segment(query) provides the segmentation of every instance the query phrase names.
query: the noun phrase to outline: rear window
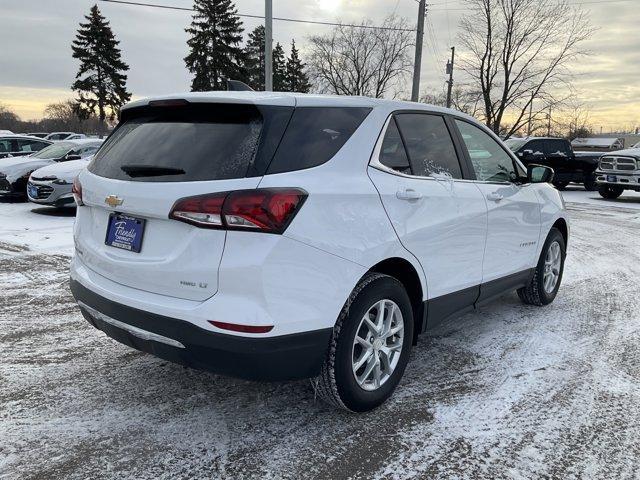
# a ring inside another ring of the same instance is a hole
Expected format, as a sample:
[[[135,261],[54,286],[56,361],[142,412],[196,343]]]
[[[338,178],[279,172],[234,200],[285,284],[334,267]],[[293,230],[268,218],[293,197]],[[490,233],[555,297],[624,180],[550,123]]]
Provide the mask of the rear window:
[[[267,173],[272,174],[299,170],[318,166],[330,160],[342,147],[353,134],[370,112],[371,108],[347,107],[297,107],[294,112],[283,138]]]
[[[265,109],[250,105],[199,104],[167,108],[155,107],[145,107],[126,113],[124,120],[108,139],[89,165],[89,171],[100,176],[122,180],[152,182],[189,181],[201,181],[239,178],[259,174],[253,169],[258,152],[270,159],[277,145],[273,138],[280,139],[293,109],[285,107],[270,107]]]

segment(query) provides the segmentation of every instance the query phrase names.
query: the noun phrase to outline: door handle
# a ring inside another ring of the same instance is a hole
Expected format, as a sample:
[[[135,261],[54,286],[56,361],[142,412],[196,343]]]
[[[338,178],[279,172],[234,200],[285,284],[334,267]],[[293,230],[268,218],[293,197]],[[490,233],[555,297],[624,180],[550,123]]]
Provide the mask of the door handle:
[[[491,201],[499,202],[500,201],[504,198],[503,195],[497,192],[492,192],[488,194],[487,195],[487,199]]]
[[[421,198],[422,198],[422,194],[412,189],[403,189],[405,190],[400,190],[396,192],[396,197],[401,200],[408,200],[406,201],[417,200]]]

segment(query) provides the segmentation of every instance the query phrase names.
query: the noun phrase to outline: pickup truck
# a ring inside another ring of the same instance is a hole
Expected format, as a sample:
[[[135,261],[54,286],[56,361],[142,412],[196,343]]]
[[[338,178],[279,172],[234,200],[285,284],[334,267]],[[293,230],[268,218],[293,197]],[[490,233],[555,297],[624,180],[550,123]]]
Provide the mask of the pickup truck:
[[[603,155],[600,160],[596,175],[598,190],[602,197],[608,199],[614,199],[620,196],[624,190],[629,190],[640,191],[640,142],[632,148],[609,153]]]
[[[587,191],[593,191],[598,190],[595,173],[601,153],[597,152],[574,152],[569,141],[561,138],[543,137],[528,137],[526,138],[511,138],[506,141],[507,146],[515,153],[525,166],[529,164],[538,164],[550,167],[555,171],[553,183],[559,190],[564,189],[570,182],[582,183]]]

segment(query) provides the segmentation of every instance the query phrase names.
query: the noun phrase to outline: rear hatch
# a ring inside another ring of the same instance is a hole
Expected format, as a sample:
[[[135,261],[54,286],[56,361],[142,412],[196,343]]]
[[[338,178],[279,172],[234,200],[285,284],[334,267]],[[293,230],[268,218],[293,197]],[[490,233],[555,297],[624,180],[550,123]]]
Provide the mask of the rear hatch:
[[[256,188],[275,151],[293,111],[294,99],[282,97],[279,105],[258,105],[251,103],[190,103],[178,100],[161,101],[124,110],[121,122],[80,177],[84,206],[78,209],[75,236],[78,254],[87,267],[117,283],[150,292],[185,299],[202,301],[215,294],[218,287],[218,270],[225,244],[226,234],[224,230],[198,228],[168,218],[173,206],[179,199],[196,195]]]

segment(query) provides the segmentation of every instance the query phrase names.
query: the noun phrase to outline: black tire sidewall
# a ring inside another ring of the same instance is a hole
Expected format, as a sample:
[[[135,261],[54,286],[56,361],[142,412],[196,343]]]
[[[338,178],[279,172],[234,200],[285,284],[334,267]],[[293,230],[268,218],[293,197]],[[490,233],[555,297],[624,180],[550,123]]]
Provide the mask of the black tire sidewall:
[[[405,369],[408,362],[413,339],[413,313],[410,300],[402,284],[394,278],[387,276],[382,276],[370,282],[354,299],[348,309],[348,313],[343,322],[337,342],[334,371],[336,384],[341,400],[348,409],[355,411],[367,411],[383,403],[394,391],[403,375]],[[394,301],[400,309],[403,316],[404,326],[404,333],[403,346],[400,359],[391,377],[378,389],[374,391],[365,391],[358,384],[352,372],[352,349],[356,331],[364,314],[378,301],[384,299],[388,299]]]
[[[541,300],[544,305],[550,304],[555,299],[563,278],[564,268],[566,253],[566,245],[563,237],[559,230],[552,228],[546,240],[541,253],[537,267],[537,286]],[[560,244],[561,250],[561,257],[560,274],[556,285],[552,293],[547,293],[544,287],[544,266],[547,253],[550,246],[555,240]]]
[[[615,186],[603,185],[598,188],[598,191],[601,196],[606,199],[615,199],[619,197],[623,193],[624,189],[620,187]]]

